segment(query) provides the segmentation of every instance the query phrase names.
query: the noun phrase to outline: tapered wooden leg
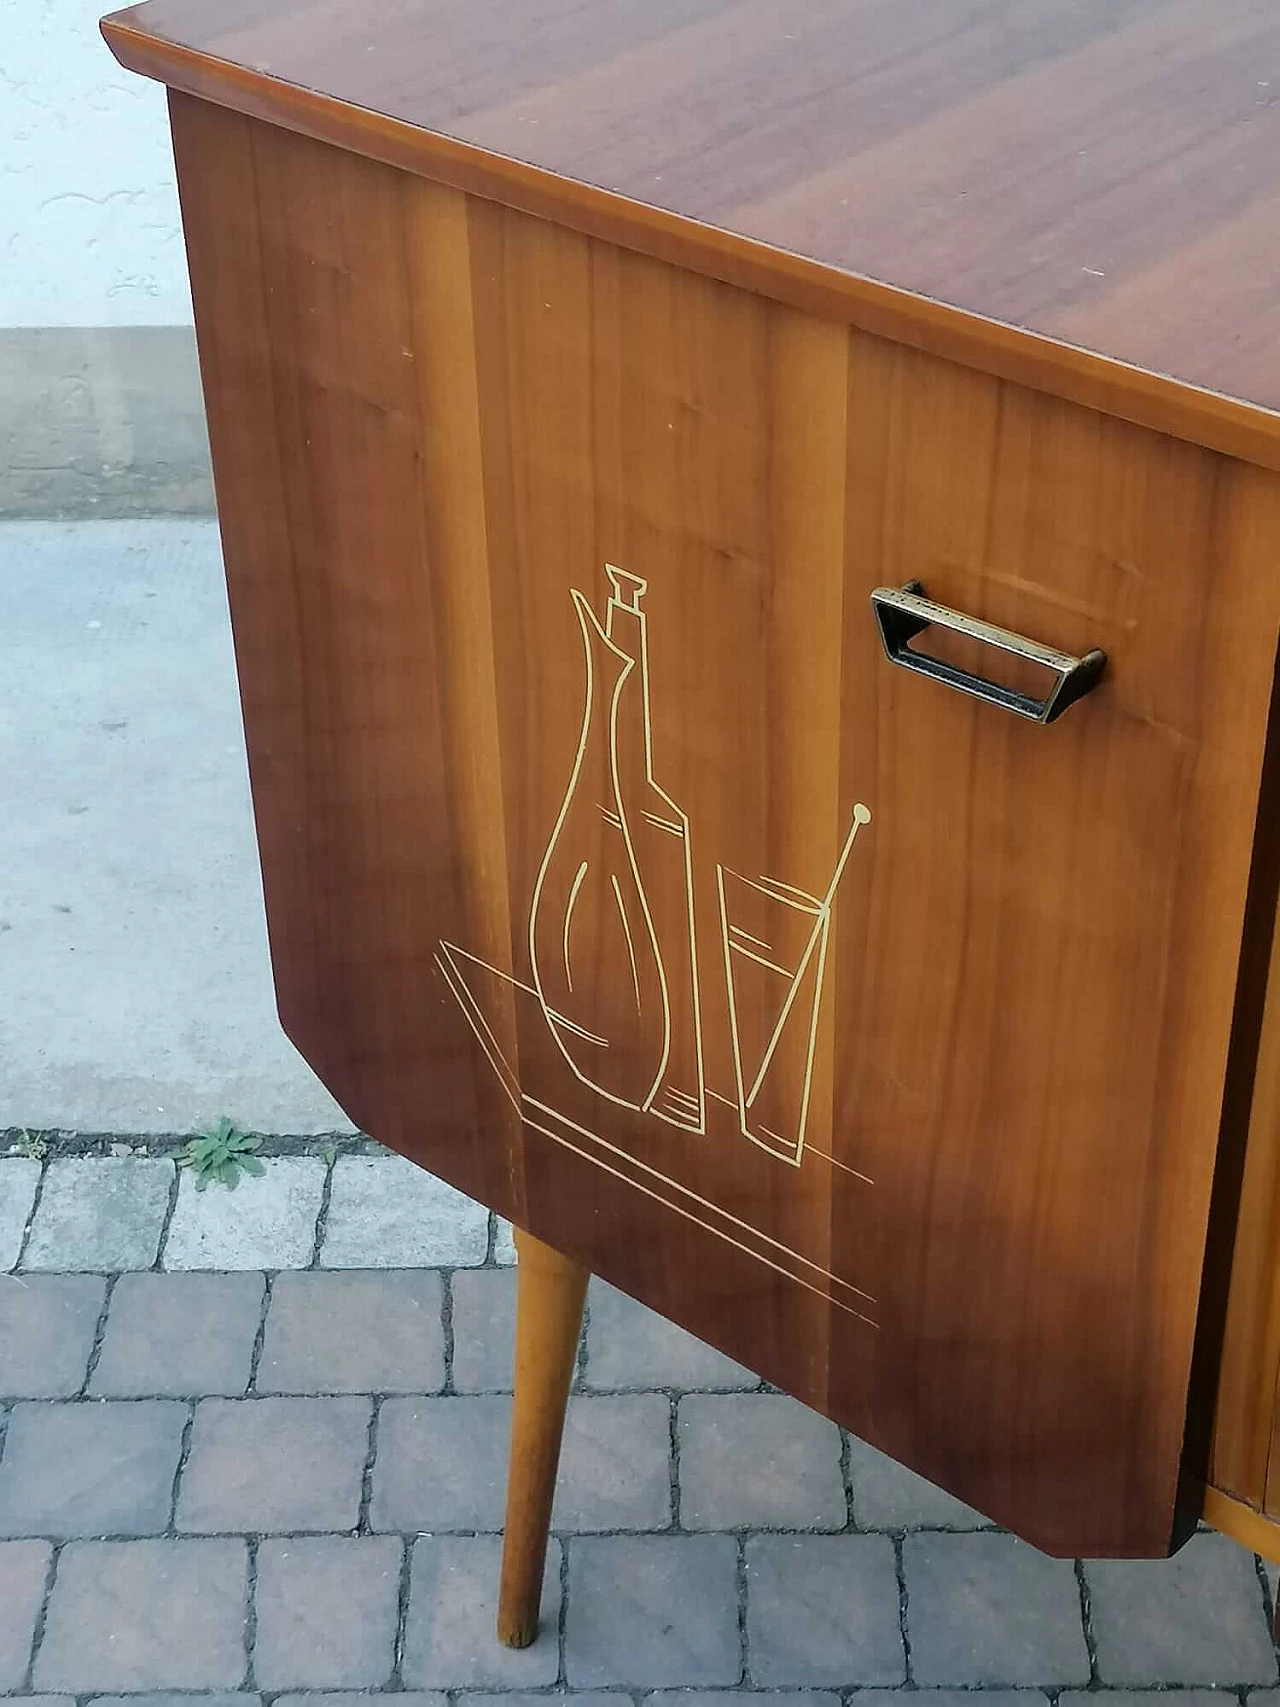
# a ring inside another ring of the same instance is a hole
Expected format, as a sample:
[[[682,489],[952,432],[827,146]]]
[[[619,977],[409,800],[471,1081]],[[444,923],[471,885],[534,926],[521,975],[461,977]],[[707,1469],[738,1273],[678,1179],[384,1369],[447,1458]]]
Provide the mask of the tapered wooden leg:
[[[567,1399],[576,1356],[589,1271],[525,1233],[517,1232],[518,1280],[513,1417],[504,1544],[497,1627],[500,1641],[513,1648],[527,1647],[536,1636],[543,1574]]]

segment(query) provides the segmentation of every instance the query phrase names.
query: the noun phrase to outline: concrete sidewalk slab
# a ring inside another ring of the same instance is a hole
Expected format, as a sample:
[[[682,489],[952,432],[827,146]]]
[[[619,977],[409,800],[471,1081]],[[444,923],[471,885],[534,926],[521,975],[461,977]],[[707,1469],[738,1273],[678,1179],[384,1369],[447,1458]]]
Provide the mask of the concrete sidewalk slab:
[[[6,666],[0,677],[0,799],[17,803],[0,838],[0,1127],[59,1128],[91,1132],[188,1132],[228,1113],[243,1126],[290,1135],[352,1128],[286,1039],[275,1016],[218,535],[212,521],[73,522],[10,522],[0,525],[0,630],[5,636]]]

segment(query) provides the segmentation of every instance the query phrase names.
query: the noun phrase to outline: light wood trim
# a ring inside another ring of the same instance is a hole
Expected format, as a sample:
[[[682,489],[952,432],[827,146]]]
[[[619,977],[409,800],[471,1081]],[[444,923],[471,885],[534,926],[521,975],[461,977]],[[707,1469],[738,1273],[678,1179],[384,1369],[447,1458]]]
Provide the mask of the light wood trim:
[[[1280,1524],[1244,1502],[1213,1487],[1206,1487],[1203,1514],[1206,1523],[1268,1560],[1280,1563]]]
[[[1273,1469],[1277,1393],[1280,1388],[1280,914],[1274,922],[1269,978],[1255,1078],[1222,1356],[1210,1474],[1213,1495],[1219,1499],[1233,1497],[1263,1509],[1279,1506]]]

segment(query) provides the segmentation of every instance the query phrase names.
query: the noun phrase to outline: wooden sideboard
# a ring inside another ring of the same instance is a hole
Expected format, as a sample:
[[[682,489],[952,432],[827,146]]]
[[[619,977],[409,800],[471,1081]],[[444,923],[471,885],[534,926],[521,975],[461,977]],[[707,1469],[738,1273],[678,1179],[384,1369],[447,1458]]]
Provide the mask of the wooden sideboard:
[[[1280,855],[1274,714],[1280,581],[1280,19],[1245,0],[1056,0],[1023,13],[991,0],[818,0],[801,13],[752,0],[531,0],[516,10],[491,0],[153,0],[104,24],[119,59],[168,83],[281,1016],[290,1035],[359,1125],[1054,1553],[1163,1554],[1201,1517],[1280,1557],[1280,1473],[1268,1473],[1280,1358],[1280,977],[1267,993]]]

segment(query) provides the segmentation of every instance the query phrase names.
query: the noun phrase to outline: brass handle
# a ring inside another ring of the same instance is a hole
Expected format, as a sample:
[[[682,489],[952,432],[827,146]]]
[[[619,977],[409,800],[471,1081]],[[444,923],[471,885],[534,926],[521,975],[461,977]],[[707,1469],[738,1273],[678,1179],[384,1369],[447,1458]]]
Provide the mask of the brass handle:
[[[1042,724],[1050,723],[1097,685],[1106,665],[1106,653],[1095,648],[1078,658],[924,598],[922,584],[915,580],[900,588],[877,587],[870,596],[885,654],[891,662]],[[958,633],[1052,671],[1058,678],[1046,697],[1041,700],[909,647],[909,642],[932,625]]]

